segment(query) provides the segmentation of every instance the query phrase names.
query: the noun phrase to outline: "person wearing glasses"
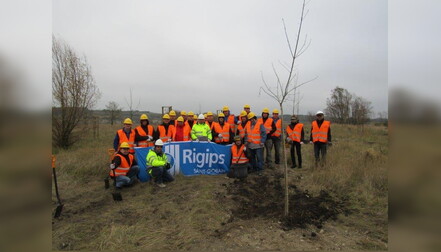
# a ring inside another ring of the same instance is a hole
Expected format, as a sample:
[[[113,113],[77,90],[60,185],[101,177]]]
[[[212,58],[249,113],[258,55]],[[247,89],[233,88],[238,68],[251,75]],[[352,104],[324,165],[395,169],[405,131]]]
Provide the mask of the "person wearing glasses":
[[[174,179],[168,171],[171,167],[170,163],[169,163],[166,155],[163,151],[163,146],[164,144],[162,140],[158,139],[155,143],[154,147],[150,150],[146,158],[147,168],[148,173],[154,180],[157,186],[162,188],[166,187],[165,183],[174,181]]]

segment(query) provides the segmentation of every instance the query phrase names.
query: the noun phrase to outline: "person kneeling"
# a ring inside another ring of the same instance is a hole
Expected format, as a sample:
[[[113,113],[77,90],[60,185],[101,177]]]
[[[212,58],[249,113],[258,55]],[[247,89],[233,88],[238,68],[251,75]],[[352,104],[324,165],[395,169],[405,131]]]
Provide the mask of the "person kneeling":
[[[134,183],[137,178],[139,172],[139,168],[135,159],[134,160],[134,155],[129,153],[130,145],[126,142],[122,142],[120,146],[119,150],[115,155],[110,166],[111,169],[110,174],[111,177],[116,180],[116,189],[120,189],[124,186],[130,186]]]
[[[171,167],[170,163],[168,161],[166,154],[162,150],[164,144],[162,140],[159,139],[155,142],[155,146],[149,152],[146,158],[148,168],[148,172],[150,176],[154,179],[155,183],[160,187],[165,187],[164,182],[172,182],[174,179],[168,171]]]
[[[231,156],[232,158],[231,163],[230,170],[227,176],[231,178],[245,179],[248,175],[248,171],[251,167],[251,166],[247,157],[246,156],[246,149],[245,145],[242,144],[241,137],[238,135],[234,137],[234,143],[231,148]]]

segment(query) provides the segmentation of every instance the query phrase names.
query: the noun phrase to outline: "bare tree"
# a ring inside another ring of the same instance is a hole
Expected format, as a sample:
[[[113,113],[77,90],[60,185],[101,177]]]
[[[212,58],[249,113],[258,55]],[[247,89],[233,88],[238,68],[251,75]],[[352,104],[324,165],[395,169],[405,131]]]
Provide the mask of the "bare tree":
[[[66,43],[52,36],[52,92],[53,98],[52,121],[53,145],[67,149],[79,138],[72,133],[80,121],[86,114],[88,110],[92,108],[100,97],[100,93],[92,75],[91,68],[88,64],[85,56],[79,57],[75,51]]]
[[[130,87],[130,93],[129,100],[125,99],[126,102],[128,106],[129,110],[129,115],[130,119],[132,119],[133,121],[134,110],[138,110],[136,109],[138,108],[140,104],[140,100],[139,98],[138,103],[134,109],[133,105],[133,101],[132,90]]]
[[[113,101],[111,101],[106,105],[106,109],[105,110],[107,114],[111,125],[115,124],[114,123],[121,114],[122,109],[123,108],[119,107],[119,104]]]
[[[299,84],[297,81],[297,74],[294,67],[297,58],[301,56],[306,51],[310,44],[311,40],[309,40],[305,37],[303,44],[299,45],[303,22],[307,15],[308,11],[305,12],[306,0],[303,0],[299,26],[297,32],[295,46],[292,48],[284,20],[282,19],[285,35],[290,53],[290,63],[289,65],[279,62],[282,67],[287,71],[288,75],[286,81],[282,80],[273,63],[272,68],[277,80],[277,82],[274,87],[270,87],[264,79],[263,73],[261,73],[263,84],[264,82],[264,87],[260,87],[267,95],[276,100],[280,108],[280,118],[283,126],[283,115],[284,117],[283,104],[291,93],[295,92],[296,89],[316,79],[317,77],[313,79]],[[288,168],[286,155],[285,151],[282,151],[285,169],[285,204],[284,213],[286,217],[289,212],[289,203],[288,180]],[[285,133],[282,129],[282,146],[285,146]]]
[[[361,125],[363,131],[364,127],[363,127],[370,119],[370,117],[372,113],[372,109],[371,102],[361,97],[354,95],[353,94],[354,99],[351,103],[351,108],[352,118],[351,118],[354,124]]]
[[[347,123],[349,122],[351,107],[352,95],[345,89],[337,86],[336,88],[331,91],[331,97],[327,99],[327,106],[326,111],[329,116],[339,123]]]

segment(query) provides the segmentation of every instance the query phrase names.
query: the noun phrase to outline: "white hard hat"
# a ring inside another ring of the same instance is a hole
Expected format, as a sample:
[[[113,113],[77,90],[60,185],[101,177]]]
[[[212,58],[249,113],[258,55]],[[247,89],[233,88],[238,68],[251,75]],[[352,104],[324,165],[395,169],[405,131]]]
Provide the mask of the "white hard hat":
[[[316,115],[323,114],[325,114],[323,112],[319,110],[320,111],[317,111]]]
[[[157,141],[156,139],[155,146],[163,146],[164,144],[162,140],[161,139],[158,139]]]
[[[198,116],[198,120],[201,119],[201,120],[205,120],[205,118],[203,114],[201,114]]]

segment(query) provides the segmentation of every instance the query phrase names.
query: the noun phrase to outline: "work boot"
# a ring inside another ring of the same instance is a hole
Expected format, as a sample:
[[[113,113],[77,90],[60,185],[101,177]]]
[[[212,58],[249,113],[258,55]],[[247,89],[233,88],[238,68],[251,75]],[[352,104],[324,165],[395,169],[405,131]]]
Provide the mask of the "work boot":
[[[167,187],[166,186],[166,185],[162,183],[156,185],[161,188]]]

